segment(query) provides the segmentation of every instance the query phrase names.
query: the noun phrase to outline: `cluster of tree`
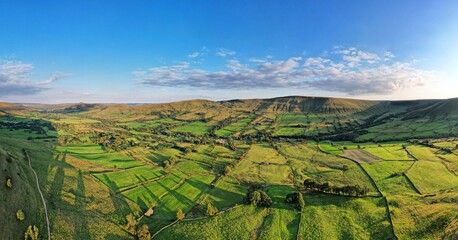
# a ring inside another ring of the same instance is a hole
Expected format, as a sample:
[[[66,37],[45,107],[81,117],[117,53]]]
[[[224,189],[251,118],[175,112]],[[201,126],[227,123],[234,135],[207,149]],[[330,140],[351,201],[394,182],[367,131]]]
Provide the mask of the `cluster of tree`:
[[[271,142],[275,139],[273,138],[271,133],[264,130],[260,130],[256,132],[256,133],[248,135],[243,135],[239,137],[239,140],[241,140],[245,141],[250,144],[253,144],[261,142]],[[278,137],[274,138],[277,139],[278,139]]]
[[[163,163],[163,167],[166,169],[170,169],[176,162],[176,158],[172,156],[173,157],[168,158],[170,159],[164,161]]]
[[[124,226],[125,228],[130,234],[135,235],[136,235],[139,240],[148,240],[151,238],[148,226],[145,224],[141,225],[143,226],[138,226],[138,221],[134,215],[133,214],[129,214],[126,218],[126,223]]]
[[[302,193],[298,191],[286,195],[286,202],[288,203],[295,204],[297,209],[301,210],[304,208],[305,204]]]
[[[369,191],[370,190],[366,187],[362,187],[358,185],[353,185],[340,187],[331,185],[329,182],[319,183],[312,181],[314,180],[306,179],[304,182],[304,186],[306,189],[328,193],[350,196],[362,197],[366,196]]]
[[[259,206],[266,207],[270,207],[272,204],[272,200],[268,194],[264,191],[263,191],[261,186],[257,185],[251,185],[247,193],[245,198],[245,202],[254,206],[261,207]]]
[[[39,232],[38,227],[37,227],[34,225],[29,225],[24,235],[25,235],[25,240],[38,240],[39,238]]]
[[[36,132],[37,134],[41,134],[46,135],[46,129],[53,130],[55,130],[54,126],[49,122],[47,122],[35,119],[28,121],[15,121],[15,118],[12,118],[11,121],[1,121],[0,123],[0,127],[2,128],[6,128],[11,130],[19,130],[24,129],[30,132]]]
[[[140,240],[150,240],[151,238],[151,237],[148,225],[144,224],[138,228],[137,229],[137,238]]]
[[[104,133],[98,133],[97,135],[93,136],[90,137],[91,141],[102,146],[106,148],[110,148],[116,150],[123,150],[128,148],[137,146],[136,142],[132,140],[130,136],[122,134]]]
[[[218,213],[218,209],[214,206],[213,205],[211,202],[208,202],[206,211],[206,215],[209,216],[213,216]]]

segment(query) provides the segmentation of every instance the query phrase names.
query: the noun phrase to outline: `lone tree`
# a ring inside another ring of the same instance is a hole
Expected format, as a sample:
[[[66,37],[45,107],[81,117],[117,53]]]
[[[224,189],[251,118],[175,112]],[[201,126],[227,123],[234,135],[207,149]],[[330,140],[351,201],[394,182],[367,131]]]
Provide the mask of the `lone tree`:
[[[25,217],[24,213],[22,209],[20,209],[16,212],[16,216],[19,221],[23,221],[25,218]]]
[[[206,215],[210,216],[214,216],[218,211],[219,210],[215,207],[213,205],[210,201],[207,205],[207,208]]]
[[[151,237],[149,230],[149,227],[145,224],[142,225],[142,226],[137,229],[137,236],[139,240],[149,240]]]
[[[25,240],[30,240],[28,239],[34,240],[38,240],[39,238],[39,232],[38,228],[34,225],[29,225],[28,228],[25,233]]]
[[[181,209],[180,208],[177,212],[176,217],[177,220],[181,220],[184,219],[185,215]]]

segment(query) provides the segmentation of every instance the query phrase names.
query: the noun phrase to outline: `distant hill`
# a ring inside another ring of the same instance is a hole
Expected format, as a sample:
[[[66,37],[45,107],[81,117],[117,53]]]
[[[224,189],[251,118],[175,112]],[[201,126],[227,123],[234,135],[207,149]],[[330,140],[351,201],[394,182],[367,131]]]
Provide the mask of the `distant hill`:
[[[0,117],[1,115],[10,114],[21,114],[25,112],[30,110],[30,109],[22,105],[18,104],[8,103],[4,102],[0,102]]]
[[[4,103],[0,103],[0,112],[7,113],[19,113],[34,110],[47,112],[76,113],[90,114],[95,117],[104,118],[114,118],[118,115],[130,116],[141,115],[168,115],[188,113],[190,115],[198,115],[204,118],[213,118],[222,114],[227,117],[236,112],[257,113],[269,113],[273,114],[286,113],[311,113],[321,115],[353,115],[358,114],[363,116],[367,116],[386,113],[390,112],[394,114],[398,114],[403,113],[403,119],[426,118],[442,118],[450,116],[458,116],[458,98],[433,100],[383,101],[360,100],[354,99],[319,97],[291,96],[266,99],[240,99],[221,101],[200,100],[202,99],[156,104],[92,104],[82,103],[72,104],[36,105],[30,104],[26,107],[18,104]]]
[[[433,101],[428,101],[428,103],[420,107],[418,107],[414,110],[407,114],[405,118],[408,119],[415,118],[419,118],[424,116],[437,117],[442,118],[440,117],[453,116],[458,116],[458,98],[452,98],[454,99],[449,99]]]
[[[80,112],[88,111],[92,112],[97,111],[99,115],[119,113],[130,115],[133,114],[166,114],[176,112],[197,112],[204,113],[209,111],[228,112],[238,111],[262,113],[285,113],[298,112],[320,114],[338,115],[365,114],[365,115],[378,114],[391,111],[401,112],[405,112],[407,118],[423,117],[428,116],[432,117],[458,114],[458,99],[430,100],[392,101],[380,101],[362,100],[338,98],[314,97],[291,96],[266,99],[248,99],[220,101],[198,100],[194,100],[156,104],[132,105],[123,104],[103,105],[77,105],[65,108],[67,111],[74,110]]]

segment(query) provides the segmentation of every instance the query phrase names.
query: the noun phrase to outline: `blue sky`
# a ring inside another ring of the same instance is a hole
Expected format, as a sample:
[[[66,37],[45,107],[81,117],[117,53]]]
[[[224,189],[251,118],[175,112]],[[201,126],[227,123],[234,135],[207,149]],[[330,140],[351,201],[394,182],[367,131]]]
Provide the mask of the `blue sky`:
[[[329,96],[369,99],[405,99],[457,97],[458,81],[458,1],[452,1],[58,1],[17,1],[0,1],[0,101],[57,103],[72,102],[162,102],[199,98],[216,100],[242,98],[270,97],[290,95]]]

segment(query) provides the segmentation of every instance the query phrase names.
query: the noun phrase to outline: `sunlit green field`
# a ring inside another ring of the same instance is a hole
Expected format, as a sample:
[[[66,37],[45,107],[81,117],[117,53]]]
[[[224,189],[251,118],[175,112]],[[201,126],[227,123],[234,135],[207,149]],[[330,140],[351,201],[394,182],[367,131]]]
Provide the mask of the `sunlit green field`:
[[[36,114],[32,121],[26,117],[0,117],[1,198],[17,210],[0,211],[5,217],[1,222],[9,233],[26,230],[29,224],[37,224],[42,238],[46,238],[44,215],[32,173],[25,159],[23,148],[30,153],[33,167],[37,170],[51,222],[51,238],[59,239],[134,239],[138,236],[127,227],[128,218],[137,220],[136,229],[145,224],[155,239],[395,239],[449,239],[457,229],[455,225],[458,199],[458,151],[456,138],[413,139],[423,134],[430,136],[433,123],[406,121],[401,124],[399,119],[385,120],[377,125],[364,124],[369,115],[362,115],[301,112],[279,112],[267,109],[263,112],[238,110],[234,112],[214,111],[166,111],[151,115],[127,113],[118,117],[112,112],[106,115],[95,112],[72,114]],[[253,199],[249,197],[252,191],[261,191],[272,201],[267,205],[251,206]],[[303,197],[304,205],[302,209],[286,200],[293,193]],[[348,194],[343,190],[351,187],[363,188],[366,193],[359,195]],[[18,222],[15,215],[18,208],[25,212],[25,222]],[[304,180],[326,187],[322,189],[305,187]],[[349,139],[348,131],[360,127],[358,134]],[[12,189],[8,188],[7,179],[12,179]],[[177,221],[179,211],[184,215]]]

